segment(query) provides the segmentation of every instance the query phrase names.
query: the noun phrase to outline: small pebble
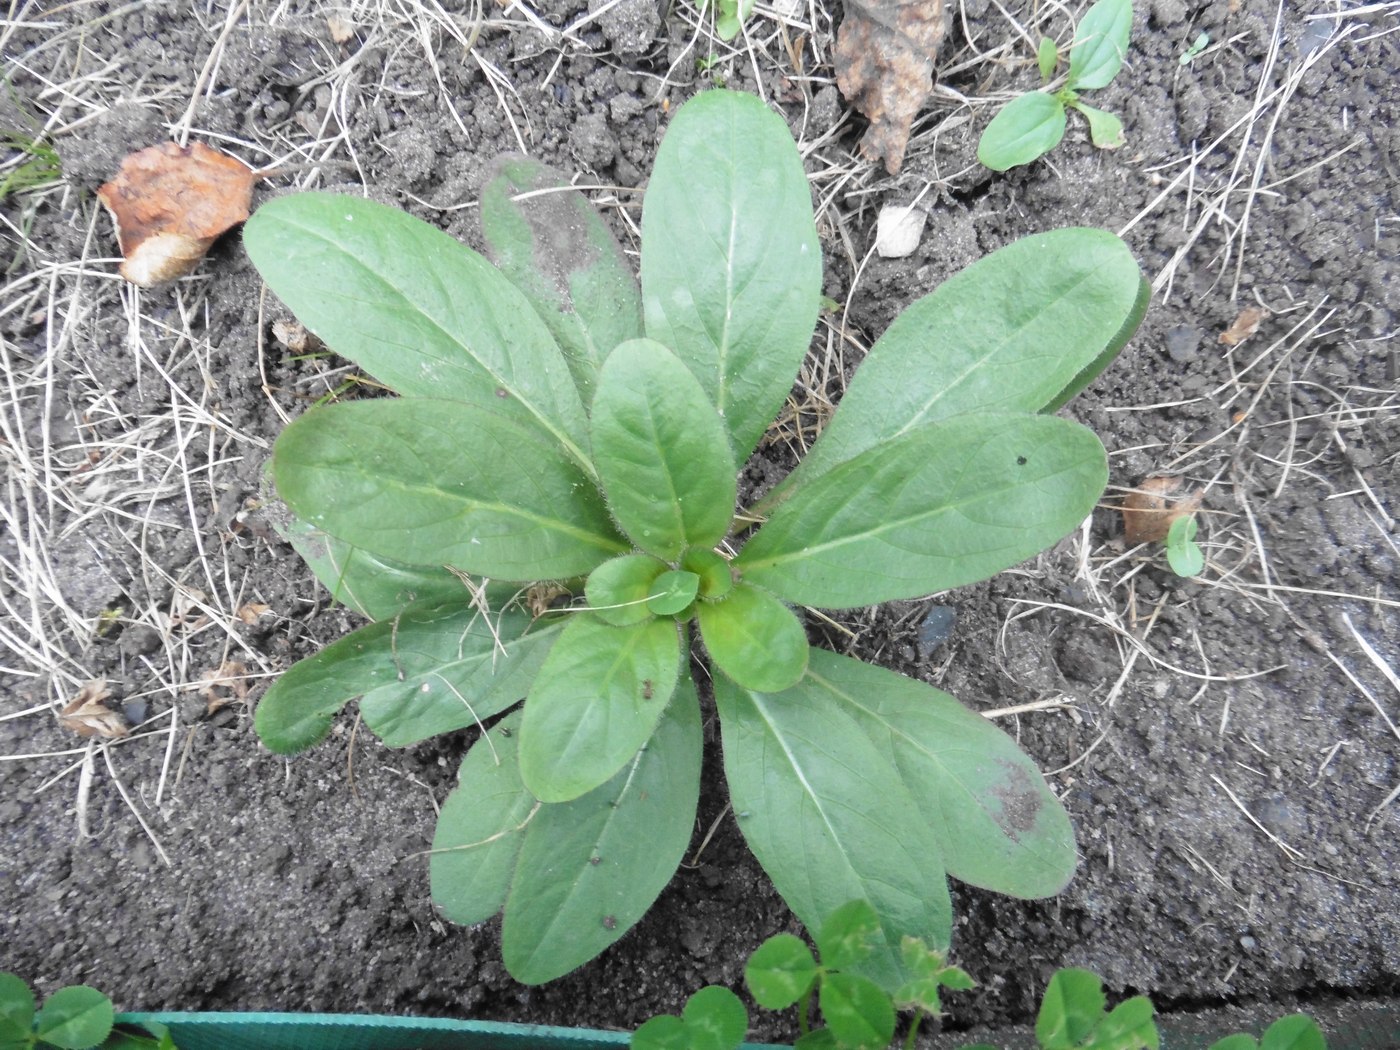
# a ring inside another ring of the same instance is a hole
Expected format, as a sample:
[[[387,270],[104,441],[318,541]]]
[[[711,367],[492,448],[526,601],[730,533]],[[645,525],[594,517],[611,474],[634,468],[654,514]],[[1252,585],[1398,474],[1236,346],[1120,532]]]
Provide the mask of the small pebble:
[[[935,605],[931,607],[918,630],[918,641],[921,648],[927,653],[944,643],[951,634],[956,618],[956,611],[953,607]]]
[[[1166,349],[1171,359],[1178,364],[1190,364],[1198,358],[1201,335],[1200,330],[1190,325],[1179,325],[1168,330],[1166,334]]]

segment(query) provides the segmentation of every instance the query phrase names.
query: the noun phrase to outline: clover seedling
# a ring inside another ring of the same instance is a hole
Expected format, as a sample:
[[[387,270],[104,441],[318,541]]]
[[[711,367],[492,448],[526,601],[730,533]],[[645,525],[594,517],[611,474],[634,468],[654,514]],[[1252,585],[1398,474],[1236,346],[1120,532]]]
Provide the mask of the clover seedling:
[[[1107,86],[1119,72],[1126,53],[1132,21],[1131,0],[1097,0],[1084,16],[1069,50],[1069,70],[1065,85],[1055,92],[1038,91],[1019,96],[1003,107],[984,130],[978,145],[978,160],[988,168],[999,171],[1030,163],[1057,146],[1066,132],[1068,107],[1079,111],[1088,122],[1092,144],[1109,150],[1122,145],[1125,139],[1121,121],[1114,115],[1081,102],[1079,92]],[[1056,44],[1047,38],[1041,41],[1036,57],[1043,81],[1050,83],[1060,56]]]
[[[28,1050],[35,1047],[55,1047],[64,1050],[83,1050],[100,1045],[111,1034],[115,1015],[110,999],[94,989],[84,986],[67,987],[54,992],[39,1009],[33,993],[23,980],[12,974],[0,972],[0,1050]]]
[[[650,1019],[635,1031],[630,1044],[633,1050],[734,1050],[742,1043],[748,1027],[748,1016],[744,1005],[733,992],[719,986],[708,986],[690,996],[680,1016],[662,1015]]]
[[[806,175],[785,123],[754,97],[717,90],[684,104],[663,139],[643,206],[640,286],[602,220],[562,176],[521,157],[502,161],[481,197],[481,223],[495,266],[425,223],[363,199],[311,192],[266,203],[245,228],[245,244],[265,279],[307,327],[400,396],[312,407],[277,439],[271,475],[298,522],[290,537],[335,597],[376,621],[293,667],[261,699],[255,726],[268,747],[287,754],[319,742],[339,708],[358,696],[364,723],[392,747],[468,727],[482,728],[441,811],[430,863],[433,896],[449,919],[475,924],[503,911],[503,960],[518,980],[542,983],[583,964],[634,925],[675,872],[695,826],[703,734],[692,660],[708,661],[732,806],[747,842],[797,915],[810,923],[854,898],[878,914],[883,935],[858,970],[892,992],[913,978],[901,939],[946,947],[953,917],[943,874],[1024,898],[1058,893],[1075,868],[1074,836],[1064,809],[1011,737],[932,686],[809,644],[798,606],[848,608],[917,597],[984,578],[1034,555],[1078,527],[1106,486],[1106,452],[1088,429],[1050,414],[1106,367],[1142,318],[1146,285],[1124,244],[1106,232],[1071,228],[1024,239],[975,264],[908,308],[868,353],[829,425],[802,464],[760,500],[736,513],[738,473],[790,392],[821,306],[822,267]],[[531,586],[546,580],[569,607],[554,613]]]
[[[742,30],[743,24],[752,12],[756,0],[716,0],[716,14],[715,25],[718,36],[725,41],[733,40]]]
[[[883,940],[880,922],[868,903],[858,900],[841,907],[826,919],[816,940],[817,956],[799,937],[780,933],[766,940],[749,959],[744,979],[756,1003],[769,1010],[782,1010],[797,1004],[801,1036],[795,1045],[800,1050],[829,1047],[844,1050],[877,1050],[888,1045],[895,1034],[897,1011],[918,1011],[908,1027],[906,1046],[912,1046],[922,1017],[941,1015],[940,989],[966,990],[975,986],[963,970],[944,965],[942,954],[912,937],[905,938],[900,951],[913,977],[894,994],[855,972]],[[651,1019],[639,1028],[630,1042],[634,1050],[730,1050],[740,1044],[747,1028],[747,1015],[738,999],[725,988],[707,987],[690,998],[681,1018],[665,1015]],[[812,1029],[810,1018],[814,999],[827,1027]]]

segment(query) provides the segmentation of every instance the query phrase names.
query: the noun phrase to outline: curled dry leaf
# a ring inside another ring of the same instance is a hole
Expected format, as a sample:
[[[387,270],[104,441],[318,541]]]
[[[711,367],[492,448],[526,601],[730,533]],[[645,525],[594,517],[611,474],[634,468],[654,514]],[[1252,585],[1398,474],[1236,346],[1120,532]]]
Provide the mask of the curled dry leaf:
[[[913,120],[932,92],[934,56],[944,33],[943,0],[849,0],[838,36],[834,60],[839,88],[846,99],[867,117],[871,124],[861,142],[861,153],[871,161],[883,159],[888,173],[897,174],[901,168]]]
[[[255,625],[262,616],[272,612],[270,606],[260,603],[250,602],[242,604],[235,612],[236,618],[246,625]]]
[[[1219,342],[1227,346],[1237,346],[1256,333],[1261,323],[1272,315],[1265,309],[1258,306],[1251,306],[1242,309],[1233,322],[1219,337]]]
[[[206,700],[206,716],[211,715],[224,707],[247,700],[250,691],[246,665],[238,661],[227,661],[218,668],[205,672],[200,679],[202,685],[199,689],[199,695]]]
[[[144,288],[174,280],[191,272],[220,235],[249,217],[253,184],[261,177],[236,158],[199,142],[184,148],[173,142],[150,147],[126,156],[116,178],[100,187],[97,194],[112,216],[124,259],[119,272],[127,280]]]
[[[571,592],[564,586],[551,582],[541,582],[533,585],[526,592],[525,603],[532,616],[537,619],[558,608],[561,600],[571,596]]]
[[[1173,521],[1192,514],[1200,507],[1204,493],[1203,489],[1186,490],[1181,477],[1153,476],[1145,479],[1124,498],[1121,507],[1126,542],[1131,545],[1165,540]]]
[[[299,355],[317,353],[324,349],[324,343],[301,324],[293,320],[280,320],[272,324],[272,334],[276,340],[294,354]]]
[[[84,738],[100,737],[106,740],[128,736],[130,729],[122,713],[106,706],[105,701],[112,696],[105,680],[93,680],[83,685],[74,699],[63,708],[59,717],[60,724]]]

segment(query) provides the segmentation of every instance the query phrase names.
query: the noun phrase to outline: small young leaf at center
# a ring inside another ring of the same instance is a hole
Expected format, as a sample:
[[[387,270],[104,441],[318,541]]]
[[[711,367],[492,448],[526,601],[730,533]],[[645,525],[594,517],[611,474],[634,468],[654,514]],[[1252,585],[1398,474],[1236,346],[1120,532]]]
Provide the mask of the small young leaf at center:
[[[740,582],[734,586],[727,596],[715,602],[702,602],[696,607],[701,635],[714,662],[725,674],[744,687],[764,692],[777,692],[794,685],[801,677],[807,665],[809,647],[802,623],[786,605],[761,588]]]
[[[737,491],[736,469],[724,425],[698,380],[670,350],[653,340],[639,339],[619,344],[603,365],[593,406],[592,443],[600,478],[614,517],[639,548],[673,563],[688,546],[712,547],[726,535],[733,512]]]

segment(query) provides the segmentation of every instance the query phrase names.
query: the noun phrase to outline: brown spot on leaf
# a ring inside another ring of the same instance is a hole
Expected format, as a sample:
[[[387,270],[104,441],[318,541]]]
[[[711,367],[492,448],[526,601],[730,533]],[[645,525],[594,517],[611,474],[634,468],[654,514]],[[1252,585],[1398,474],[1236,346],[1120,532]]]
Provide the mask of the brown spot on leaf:
[[[1002,762],[1005,777],[990,789],[990,795],[1000,803],[1000,812],[996,819],[998,824],[1009,837],[1016,840],[1035,827],[1043,803],[1038,784],[1022,767],[1009,762]]]
[[[873,161],[882,159],[889,174],[897,174],[901,168],[913,121],[932,91],[934,56],[944,33],[943,0],[850,0],[838,36],[834,60],[841,94],[868,118],[871,124],[861,142],[862,155]]]
[[[184,148],[172,142],[141,150],[124,158],[116,178],[100,187],[97,194],[113,218],[123,258],[120,273],[127,280],[144,288],[171,281],[190,273],[219,236],[249,216],[253,184],[261,177],[240,160],[199,142]]]
[[[503,177],[513,190],[514,208],[529,226],[533,247],[533,260],[537,271],[549,278],[565,307],[572,304],[570,276],[575,272],[585,270],[596,263],[600,255],[599,247],[590,242],[585,210],[592,207],[578,190],[567,189],[570,180],[560,172],[518,154],[504,154],[493,162],[488,181]]]

